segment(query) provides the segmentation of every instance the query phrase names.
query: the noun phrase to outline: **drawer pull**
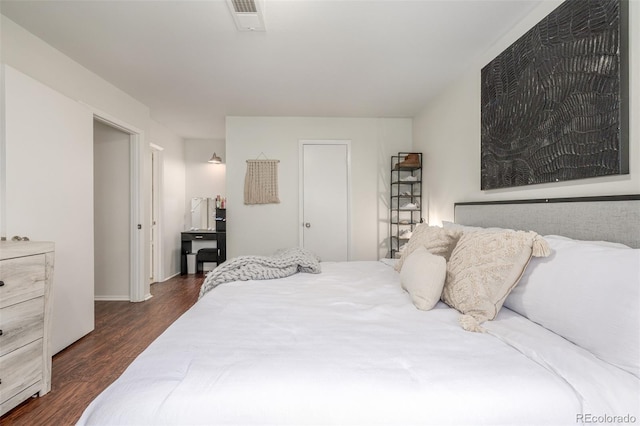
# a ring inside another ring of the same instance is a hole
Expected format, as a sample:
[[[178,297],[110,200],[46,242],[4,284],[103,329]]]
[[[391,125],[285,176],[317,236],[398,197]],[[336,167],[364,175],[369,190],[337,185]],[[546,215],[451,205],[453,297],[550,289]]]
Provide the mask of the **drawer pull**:
[[[5,285],[4,281],[0,281],[0,287],[1,287]]]
[[[196,235],[195,238],[198,239],[202,239],[205,237],[201,235]]]
[[[3,334],[3,330],[0,329],[0,336],[4,335]]]

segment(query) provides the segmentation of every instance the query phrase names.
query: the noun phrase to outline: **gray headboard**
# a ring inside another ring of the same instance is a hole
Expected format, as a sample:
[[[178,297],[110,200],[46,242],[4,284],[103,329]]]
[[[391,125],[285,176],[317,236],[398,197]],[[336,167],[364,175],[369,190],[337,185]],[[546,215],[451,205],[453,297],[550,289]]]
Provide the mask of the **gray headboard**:
[[[640,248],[640,195],[625,195],[623,196],[610,196],[567,198],[456,203],[454,208],[455,222],[460,224],[485,227],[498,227],[522,230],[532,230],[542,235],[556,234],[582,240],[602,240],[622,243],[634,248]]]

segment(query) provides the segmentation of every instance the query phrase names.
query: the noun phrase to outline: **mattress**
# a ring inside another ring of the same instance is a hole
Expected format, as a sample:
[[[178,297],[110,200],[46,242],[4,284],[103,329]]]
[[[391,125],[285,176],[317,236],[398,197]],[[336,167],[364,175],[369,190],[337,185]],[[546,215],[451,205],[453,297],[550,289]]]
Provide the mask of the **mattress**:
[[[79,421],[79,425],[157,425],[161,424],[206,425],[504,425],[524,424],[575,425],[585,413],[627,415],[639,393],[638,380],[521,316],[504,308],[496,320],[486,324],[487,333],[465,332],[457,322],[459,313],[440,303],[431,311],[418,311],[400,285],[398,273],[382,262],[322,263],[322,274],[298,274],[282,279],[225,283],[210,291],[145,350],[120,377],[90,404]]]

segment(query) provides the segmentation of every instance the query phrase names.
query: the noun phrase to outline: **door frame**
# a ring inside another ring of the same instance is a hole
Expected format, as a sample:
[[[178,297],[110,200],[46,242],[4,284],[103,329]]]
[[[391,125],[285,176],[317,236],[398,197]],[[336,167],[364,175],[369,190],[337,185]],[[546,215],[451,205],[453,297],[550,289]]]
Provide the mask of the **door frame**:
[[[163,230],[163,218],[161,205],[164,206],[163,194],[164,182],[163,178],[164,162],[164,148],[153,143],[149,143],[150,150],[153,157],[152,168],[151,172],[152,186],[151,192],[152,196],[151,210],[157,224],[150,223],[150,227],[155,227],[154,248],[151,261],[153,266],[152,279],[156,282],[162,281],[162,274],[163,266],[162,262],[163,246],[162,242]],[[153,233],[153,229],[150,229],[150,233]]]
[[[352,205],[352,192],[351,188],[352,184],[351,173],[351,140],[329,140],[325,139],[319,140],[311,140],[305,139],[299,141],[299,221],[298,226],[299,242],[299,246],[303,248],[304,238],[304,234],[303,230],[304,224],[304,145],[341,145],[346,146],[347,150],[347,261],[350,261],[352,257]]]
[[[0,66],[0,130],[0,156],[0,240],[6,240],[6,167],[5,163],[6,159],[6,116],[5,107],[6,103],[5,94],[5,65],[3,62]]]
[[[145,197],[142,197],[144,177],[142,173],[144,169],[145,152],[144,135],[143,131],[109,114],[83,103],[93,114],[93,119],[128,134],[130,139],[130,242],[130,265],[129,298],[131,302],[141,302],[150,298],[151,294],[145,294],[145,284],[148,280],[148,268],[144,268],[145,260],[146,240],[143,225],[143,213],[145,209]]]

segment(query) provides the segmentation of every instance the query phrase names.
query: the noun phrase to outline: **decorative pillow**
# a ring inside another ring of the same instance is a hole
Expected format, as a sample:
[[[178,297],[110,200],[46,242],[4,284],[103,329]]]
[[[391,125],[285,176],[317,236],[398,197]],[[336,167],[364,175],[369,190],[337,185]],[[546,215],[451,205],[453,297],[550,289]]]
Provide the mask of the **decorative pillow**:
[[[423,247],[432,254],[441,256],[448,260],[458,240],[463,233],[458,230],[447,230],[440,227],[424,225],[420,225],[415,228],[411,237],[403,250],[400,258],[395,267],[396,271],[401,271],[406,258],[418,248]]]
[[[446,276],[446,261],[444,257],[435,255],[431,253],[424,247],[419,247],[406,258],[403,268],[400,273],[402,288],[406,290],[410,295],[414,305],[419,309],[424,310],[429,310],[433,308],[441,298],[443,288]]]
[[[494,319],[511,290],[516,286],[532,256],[549,256],[549,248],[544,239],[534,232],[514,231],[504,232],[465,232],[458,242],[447,265],[447,276],[443,293],[443,301],[463,314],[460,318],[460,322],[464,329],[471,331],[484,331],[480,324],[485,321]]]
[[[588,350],[601,359],[640,377],[640,249],[610,247],[574,240],[549,237],[548,242],[554,254],[546,259],[533,259],[518,286],[505,301],[505,306],[550,330],[581,347]]]

